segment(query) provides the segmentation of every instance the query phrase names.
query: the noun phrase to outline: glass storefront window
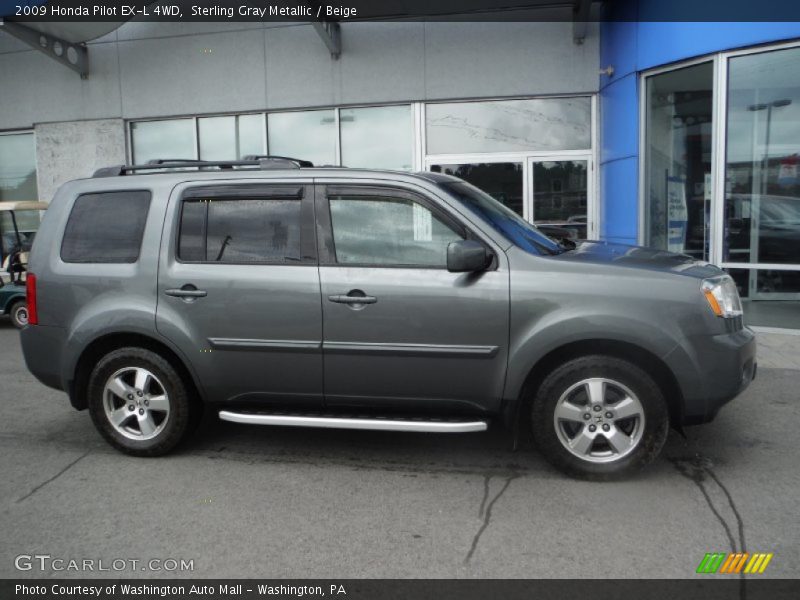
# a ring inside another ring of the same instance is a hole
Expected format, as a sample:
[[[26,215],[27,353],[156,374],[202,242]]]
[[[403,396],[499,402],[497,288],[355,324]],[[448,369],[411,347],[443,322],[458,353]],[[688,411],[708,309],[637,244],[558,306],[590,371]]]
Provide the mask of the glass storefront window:
[[[729,62],[727,116],[727,140],[724,232],[723,237],[723,261],[731,263],[800,264],[800,47],[732,57]],[[759,290],[761,294],[797,293],[796,284],[786,289],[791,273],[774,272],[779,276],[771,277],[772,270],[750,274],[750,291]]]
[[[413,167],[413,119],[410,105],[341,109],[340,114],[341,144],[342,164],[349,167],[380,168],[410,171]]]
[[[34,135],[31,131],[23,133],[13,133],[0,135],[0,201],[9,201],[38,200],[38,194],[36,178],[36,162],[34,140]]]
[[[272,113],[268,115],[268,146],[270,154],[290,157],[312,161],[316,166],[336,164],[336,154],[337,136],[335,115],[334,110],[316,110],[281,113]]]
[[[708,62],[648,77],[646,83],[645,150],[644,192],[645,196],[645,243],[656,248],[687,254],[699,259],[708,260],[710,247],[709,225],[711,195],[713,62]]]
[[[743,301],[745,324],[752,326],[800,329],[800,271],[765,269],[726,269],[733,278]]]
[[[266,142],[265,115],[261,114],[237,115],[238,149],[237,158],[240,159],[248,155],[262,155],[267,153]]]
[[[567,150],[587,150],[591,148],[591,100],[587,97],[574,97],[480,102],[436,103],[426,105],[426,133],[428,154],[446,154]]]
[[[247,115],[198,118],[199,148],[201,160],[235,160],[240,159],[247,155],[262,155],[267,152],[264,146],[265,132],[264,116],[261,114]]]
[[[131,123],[131,141],[134,164],[143,164],[152,159],[196,159],[195,140],[195,124],[194,119],[176,119],[170,120],[135,122]]]
[[[198,118],[199,149],[200,159],[205,160],[233,160],[237,158],[236,129],[236,117],[232,116]]]

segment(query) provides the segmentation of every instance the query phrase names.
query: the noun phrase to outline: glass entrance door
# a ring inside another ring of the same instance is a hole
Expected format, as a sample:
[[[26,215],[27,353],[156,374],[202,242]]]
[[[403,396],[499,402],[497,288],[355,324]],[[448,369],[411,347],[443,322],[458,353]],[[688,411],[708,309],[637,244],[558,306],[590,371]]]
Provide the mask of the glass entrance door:
[[[554,237],[564,237],[575,240],[596,239],[593,197],[593,191],[590,154],[537,157],[526,156],[497,158],[489,157],[477,159],[466,156],[449,157],[445,160],[430,159],[426,165],[429,170],[459,177],[481,189],[529,221],[542,228],[545,233]]]
[[[429,170],[451,175],[458,177],[479,188],[524,218],[528,218],[526,203],[525,176],[524,177],[525,162],[523,158],[506,162],[469,162],[435,163],[428,165]]]
[[[589,158],[538,158],[528,158],[528,170],[530,182],[528,187],[531,191],[531,207],[529,219],[551,237],[565,238],[576,240],[595,239],[595,234],[591,226],[590,195],[590,167],[591,163]]]
[[[723,215],[722,255],[723,265],[729,268],[744,297],[752,301],[800,301],[800,141],[800,47],[762,52],[750,52],[728,59],[725,180]]]

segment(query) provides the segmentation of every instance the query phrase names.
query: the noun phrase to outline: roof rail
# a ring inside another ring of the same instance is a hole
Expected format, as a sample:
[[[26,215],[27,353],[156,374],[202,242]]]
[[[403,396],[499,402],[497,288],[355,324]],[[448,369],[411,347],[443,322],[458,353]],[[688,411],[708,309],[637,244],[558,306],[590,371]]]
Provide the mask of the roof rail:
[[[275,155],[245,155],[242,160],[272,161],[279,162],[288,162],[293,163],[300,168],[311,168],[315,165],[310,161],[290,157]]]
[[[149,160],[144,164],[151,165],[162,165],[168,163],[178,163],[197,164],[201,164],[207,162],[202,160],[194,159],[183,159],[161,158],[153,159]]]
[[[122,176],[141,171],[155,171],[162,172],[168,169],[196,169],[200,170],[209,169],[229,170],[239,167],[249,167],[263,170],[285,168],[306,168],[313,167],[313,163],[304,160],[280,156],[268,156],[248,155],[243,160],[221,161],[208,161],[193,159],[153,159],[144,164],[134,165],[118,165],[100,168],[94,172],[93,178]]]

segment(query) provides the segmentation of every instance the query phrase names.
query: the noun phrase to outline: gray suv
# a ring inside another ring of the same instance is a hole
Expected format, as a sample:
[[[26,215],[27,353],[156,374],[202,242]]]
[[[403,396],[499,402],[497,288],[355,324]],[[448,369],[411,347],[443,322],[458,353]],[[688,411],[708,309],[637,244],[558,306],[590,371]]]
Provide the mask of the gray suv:
[[[248,424],[426,432],[476,432],[497,421],[521,436],[530,435],[549,462],[570,474],[599,479],[629,474],[652,460],[662,450],[669,428],[710,421],[721,406],[745,389],[756,373],[754,333],[743,326],[741,305],[734,282],[722,270],[684,255],[601,242],[557,243],[482,191],[457,178],[440,174],[311,167],[307,162],[272,156],[232,162],[166,161],[101,169],[91,178],[69,182],[59,189],[45,216],[30,256],[27,280],[30,324],[20,334],[28,368],[44,384],[67,392],[75,409],[88,409],[98,430],[116,449],[139,456],[164,455],[191,432],[205,407],[224,420]]]

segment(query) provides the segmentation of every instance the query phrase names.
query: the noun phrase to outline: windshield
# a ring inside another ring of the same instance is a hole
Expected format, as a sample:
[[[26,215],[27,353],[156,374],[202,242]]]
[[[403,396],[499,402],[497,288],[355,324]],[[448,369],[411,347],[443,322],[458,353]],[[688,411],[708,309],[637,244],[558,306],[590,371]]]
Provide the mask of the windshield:
[[[561,253],[564,249],[558,243],[544,234],[537,228],[526,221],[514,212],[478,188],[466,182],[443,182],[439,184],[464,206],[520,248],[531,253],[539,255],[545,254],[552,255]]]

